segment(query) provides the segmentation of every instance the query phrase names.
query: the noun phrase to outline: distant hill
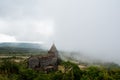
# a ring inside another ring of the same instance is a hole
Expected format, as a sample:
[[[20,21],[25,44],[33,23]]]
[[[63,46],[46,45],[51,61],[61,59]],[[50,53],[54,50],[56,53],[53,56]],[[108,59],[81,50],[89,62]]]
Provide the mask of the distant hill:
[[[14,43],[6,42],[8,43],[0,43],[0,47],[11,47],[24,48],[30,48],[41,49],[42,47],[42,45],[41,44],[33,43],[16,43],[18,42]]]
[[[42,52],[45,52],[45,50],[42,44],[32,43],[0,43],[0,54],[38,54]]]

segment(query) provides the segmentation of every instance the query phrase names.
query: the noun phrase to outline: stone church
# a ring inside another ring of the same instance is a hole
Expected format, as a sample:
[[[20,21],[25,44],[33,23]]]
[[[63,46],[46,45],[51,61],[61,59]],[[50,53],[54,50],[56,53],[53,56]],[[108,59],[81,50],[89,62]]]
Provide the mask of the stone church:
[[[52,46],[46,55],[41,56],[40,54],[40,56],[36,55],[37,56],[31,56],[28,60],[28,67],[36,70],[48,71],[46,72],[53,70],[57,70],[58,64],[58,52],[55,45],[53,44]]]

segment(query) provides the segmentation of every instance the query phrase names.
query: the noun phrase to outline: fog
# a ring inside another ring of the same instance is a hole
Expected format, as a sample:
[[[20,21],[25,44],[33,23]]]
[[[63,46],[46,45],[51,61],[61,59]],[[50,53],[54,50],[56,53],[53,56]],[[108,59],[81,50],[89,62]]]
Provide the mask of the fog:
[[[77,51],[81,54],[87,55],[95,58],[103,60],[112,61],[120,64],[120,4],[120,0],[18,0],[0,0],[0,42],[12,42],[16,41],[35,42],[41,42],[48,47],[50,47],[52,43],[55,43],[58,49],[58,50],[73,51]]]

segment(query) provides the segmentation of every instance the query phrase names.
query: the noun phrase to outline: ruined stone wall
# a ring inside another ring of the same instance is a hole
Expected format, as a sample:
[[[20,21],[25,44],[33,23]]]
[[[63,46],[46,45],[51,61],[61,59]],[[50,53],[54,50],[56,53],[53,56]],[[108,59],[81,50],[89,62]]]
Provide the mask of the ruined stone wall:
[[[38,57],[30,57],[28,61],[28,65],[30,66],[27,67],[31,68],[34,68],[39,66],[39,61]]]

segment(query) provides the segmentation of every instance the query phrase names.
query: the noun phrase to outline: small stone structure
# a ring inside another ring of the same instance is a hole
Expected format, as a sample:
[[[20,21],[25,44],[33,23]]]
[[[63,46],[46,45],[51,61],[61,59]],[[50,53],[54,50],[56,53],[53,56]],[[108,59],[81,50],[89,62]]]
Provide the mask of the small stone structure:
[[[40,55],[32,56],[28,59],[28,67],[36,70],[47,71],[47,72],[50,71],[57,70],[58,64],[58,52],[54,44],[53,44],[49,51],[48,51],[47,55],[39,56]]]

